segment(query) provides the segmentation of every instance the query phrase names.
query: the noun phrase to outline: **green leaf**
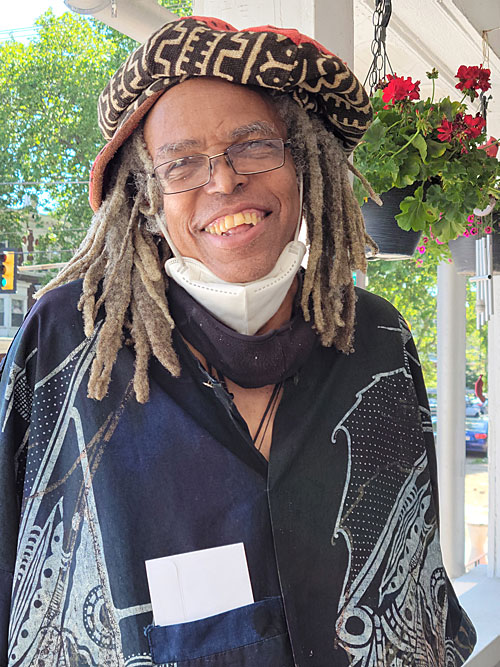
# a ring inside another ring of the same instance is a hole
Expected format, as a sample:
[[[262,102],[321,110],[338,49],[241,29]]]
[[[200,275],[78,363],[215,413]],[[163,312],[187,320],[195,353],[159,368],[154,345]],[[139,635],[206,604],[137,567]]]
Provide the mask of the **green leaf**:
[[[414,196],[408,196],[400,203],[401,213],[395,216],[396,221],[401,228],[407,231],[411,229],[418,231],[422,231],[428,227],[428,225],[434,221],[436,217],[435,212],[429,207],[427,203],[422,201],[422,199]]]
[[[385,126],[376,118],[365,134],[362,141],[371,144],[374,150],[378,150],[386,134],[387,130]]]
[[[435,141],[433,139],[427,138],[426,140],[428,161],[431,159],[441,157],[449,147],[451,149],[451,145],[445,142]]]
[[[417,149],[419,151],[421,158],[425,161],[427,154],[427,145],[426,141],[422,135],[418,134],[413,138],[412,143]]]
[[[420,166],[421,162],[417,153],[409,153],[401,165],[394,183],[395,187],[402,188],[414,183],[420,172]]]
[[[439,110],[450,122],[455,115],[452,103],[448,97],[442,100],[439,105]]]

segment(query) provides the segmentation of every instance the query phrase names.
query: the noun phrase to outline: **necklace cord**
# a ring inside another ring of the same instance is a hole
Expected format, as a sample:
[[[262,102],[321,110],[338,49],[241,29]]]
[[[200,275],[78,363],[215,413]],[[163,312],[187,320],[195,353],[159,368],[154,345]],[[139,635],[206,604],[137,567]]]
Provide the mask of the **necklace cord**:
[[[260,451],[266,435],[272,416],[274,412],[283,383],[281,382],[275,385],[272,392],[255,434],[252,440],[255,447]],[[260,434],[265,424],[265,425],[260,442],[260,445],[257,445]]]

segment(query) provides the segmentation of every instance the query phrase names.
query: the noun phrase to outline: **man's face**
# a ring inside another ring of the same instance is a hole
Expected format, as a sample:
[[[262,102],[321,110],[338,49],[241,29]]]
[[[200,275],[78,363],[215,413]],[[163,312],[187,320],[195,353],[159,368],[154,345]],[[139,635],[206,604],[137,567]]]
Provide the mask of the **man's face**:
[[[230,282],[248,282],[264,276],[271,271],[285,245],[294,237],[299,217],[299,196],[295,169],[290,151],[286,149],[284,166],[273,171],[249,175],[237,175],[223,156],[212,161],[212,178],[207,185],[187,192],[164,195],[164,211],[169,234],[181,255],[199,260],[220,278]],[[195,78],[178,84],[163,95],[148,114],[144,125],[144,137],[155,167],[167,161],[196,154],[216,155],[235,144],[252,140],[272,138],[286,139],[286,130],[272,104],[251,89],[213,78]],[[247,224],[240,224],[244,218]]]

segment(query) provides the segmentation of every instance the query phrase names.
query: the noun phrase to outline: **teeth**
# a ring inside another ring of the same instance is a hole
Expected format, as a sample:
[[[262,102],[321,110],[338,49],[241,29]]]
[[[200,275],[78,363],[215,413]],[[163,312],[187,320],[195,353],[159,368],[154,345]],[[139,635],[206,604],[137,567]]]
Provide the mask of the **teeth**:
[[[224,218],[206,228],[207,231],[212,234],[220,235],[233,228],[245,224],[251,224],[255,226],[261,217],[254,211],[247,211],[245,212],[240,212],[233,215],[231,214],[224,216]]]

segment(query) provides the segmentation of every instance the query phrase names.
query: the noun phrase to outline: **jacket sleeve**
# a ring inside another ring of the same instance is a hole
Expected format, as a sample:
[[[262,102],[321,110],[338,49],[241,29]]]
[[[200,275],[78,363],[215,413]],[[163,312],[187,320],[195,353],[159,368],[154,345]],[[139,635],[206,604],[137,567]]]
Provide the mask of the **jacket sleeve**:
[[[13,342],[3,365],[0,387],[1,404],[0,411],[0,667],[7,666],[7,646],[12,586],[16,557],[16,551],[20,510],[20,495],[18,491],[22,486],[24,474],[24,448],[28,434],[31,405],[29,400],[30,392],[26,375],[26,365],[23,359],[23,333],[21,329]]]
[[[439,528],[439,501],[436,451],[427,394],[417,351],[412,337],[405,346],[419,404],[422,419],[432,491],[432,495],[436,513],[437,521]],[[453,643],[454,662],[446,663],[457,667],[465,662],[472,652],[477,640],[476,633],[471,621],[461,606],[447,574],[446,579],[448,599],[448,613],[446,625],[446,639]]]

